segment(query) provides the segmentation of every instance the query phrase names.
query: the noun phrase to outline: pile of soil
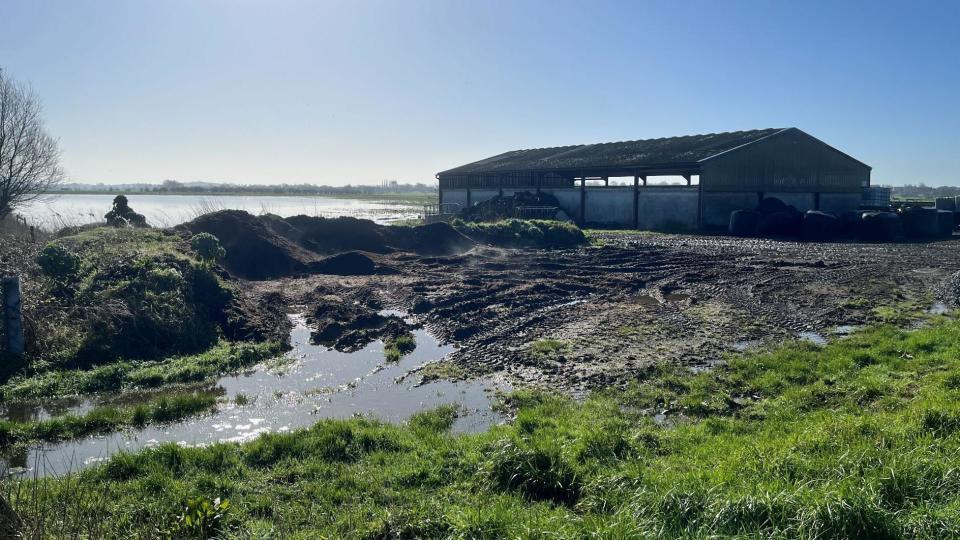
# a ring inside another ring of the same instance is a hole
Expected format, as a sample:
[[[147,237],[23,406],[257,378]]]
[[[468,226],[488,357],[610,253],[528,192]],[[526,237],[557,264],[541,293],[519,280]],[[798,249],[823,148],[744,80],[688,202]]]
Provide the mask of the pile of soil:
[[[363,253],[386,254],[398,251],[409,251],[421,254],[453,254],[469,250],[475,243],[445,223],[414,227],[395,227],[379,225],[371,221],[347,217],[330,218],[302,216],[283,218],[274,215],[256,216],[237,210],[225,210],[202,216],[177,228],[195,234],[203,232],[212,234],[218,238],[227,252],[221,265],[236,276],[254,280],[268,279],[310,272],[318,272],[339,275],[363,275],[393,273],[392,269],[380,265]],[[342,257],[324,257],[344,253]]]
[[[311,271],[315,273],[345,276],[355,276],[385,274],[396,274],[397,270],[377,263],[367,255],[356,251],[351,251],[332,256],[321,260],[311,265]]]
[[[193,234],[204,232],[215,235],[227,252],[221,264],[233,274],[249,279],[266,279],[306,272],[309,266],[317,258],[314,254],[277,232],[280,218],[262,219],[240,210],[225,210],[201,216],[192,221],[179,226]]]

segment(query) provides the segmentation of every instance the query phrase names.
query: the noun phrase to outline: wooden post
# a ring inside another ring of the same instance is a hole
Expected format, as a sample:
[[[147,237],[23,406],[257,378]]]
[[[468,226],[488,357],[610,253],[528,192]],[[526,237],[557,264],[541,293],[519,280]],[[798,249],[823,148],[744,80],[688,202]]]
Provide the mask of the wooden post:
[[[639,222],[639,200],[638,202],[639,194],[639,176],[635,174],[633,185],[633,228],[638,230]]]
[[[18,356],[23,356],[25,351],[25,341],[23,327],[21,305],[21,295],[20,280],[18,276],[11,276],[2,278],[4,324],[6,339],[6,348],[9,353]]]

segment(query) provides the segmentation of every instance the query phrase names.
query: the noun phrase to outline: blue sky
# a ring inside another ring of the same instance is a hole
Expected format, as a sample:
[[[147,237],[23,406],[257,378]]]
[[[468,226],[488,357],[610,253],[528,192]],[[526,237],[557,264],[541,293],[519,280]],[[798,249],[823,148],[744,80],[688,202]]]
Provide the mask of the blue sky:
[[[243,182],[374,183],[384,178],[428,182],[437,171],[512,149],[771,127],[797,126],[873,166],[874,183],[960,184],[960,2],[676,1],[611,2],[436,0],[327,2],[0,0],[0,65],[15,79],[30,83],[44,101],[49,130],[60,139],[69,176],[77,182],[159,181],[167,178]]]

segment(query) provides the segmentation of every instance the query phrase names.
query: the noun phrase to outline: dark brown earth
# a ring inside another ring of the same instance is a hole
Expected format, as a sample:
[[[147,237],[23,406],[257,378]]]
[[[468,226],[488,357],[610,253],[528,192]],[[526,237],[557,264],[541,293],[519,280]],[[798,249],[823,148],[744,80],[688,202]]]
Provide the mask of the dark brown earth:
[[[794,338],[808,331],[830,339],[838,327],[886,321],[904,323],[898,316],[921,312],[944,296],[945,286],[960,266],[960,242],[953,240],[905,244],[807,243],[727,237],[608,232],[595,235],[597,245],[569,250],[506,250],[480,246],[460,255],[426,256],[409,253],[367,254],[375,263],[398,270],[394,275],[354,276],[316,275],[257,283],[257,290],[274,292],[291,305],[302,305],[315,312],[321,301],[366,306],[366,310],[387,307],[408,311],[443,340],[457,342],[460,347],[445,361],[444,375],[458,377],[498,375],[517,383],[543,385],[579,393],[591,388],[622,384],[643,376],[657,362],[671,362],[696,368],[720,362],[726,353]],[[561,341],[552,351],[537,350],[532,345],[545,338]]]

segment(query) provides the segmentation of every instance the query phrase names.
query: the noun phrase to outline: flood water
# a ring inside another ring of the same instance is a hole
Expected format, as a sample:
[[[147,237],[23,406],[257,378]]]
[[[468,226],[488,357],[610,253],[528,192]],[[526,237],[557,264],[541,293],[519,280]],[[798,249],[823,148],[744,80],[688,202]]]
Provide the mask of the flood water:
[[[345,199],[325,197],[220,195],[158,195],[133,193],[127,195],[131,208],[145,216],[150,225],[163,227],[172,226],[191,220],[201,214],[222,209],[232,209],[245,210],[253,214],[271,213],[284,217],[303,215],[322,217],[348,216],[372,220],[381,223],[417,218],[422,206],[403,202],[382,201],[366,199]],[[64,226],[75,226],[103,220],[103,216],[111,209],[115,194],[66,194],[47,196],[17,211],[31,223],[47,229],[58,229]]]
[[[425,330],[414,330],[417,348],[394,365],[384,361],[382,342],[374,342],[356,353],[342,353],[309,343],[310,333],[301,316],[292,316],[295,326],[291,336],[293,348],[279,364],[269,363],[238,375],[223,377],[206,389],[222,397],[216,412],[177,423],[25,449],[5,462],[11,474],[60,475],[102,461],[118,451],[131,451],[168,442],[184,445],[202,445],[217,442],[244,442],[267,432],[284,432],[310,426],[323,418],[346,418],[362,414],[395,423],[403,422],[416,412],[446,404],[459,404],[461,412],[453,427],[456,432],[479,431],[506,419],[490,407],[494,389],[510,390],[505,384],[488,381],[454,382],[440,381],[418,386],[416,376],[397,382],[409,370],[427,362],[439,360],[454,349],[451,345],[442,345]],[[79,400],[25,410],[23,406],[4,412],[12,417],[43,418],[66,411],[81,413],[103,402],[114,402],[131,394]]]

